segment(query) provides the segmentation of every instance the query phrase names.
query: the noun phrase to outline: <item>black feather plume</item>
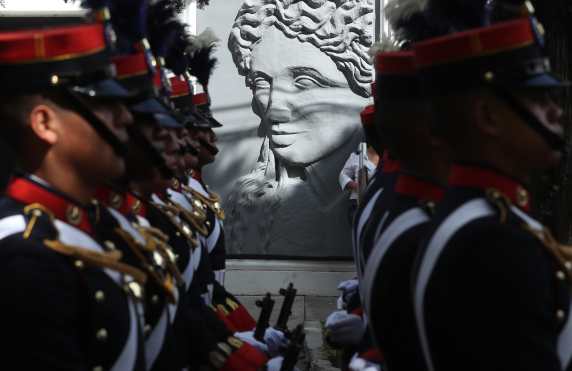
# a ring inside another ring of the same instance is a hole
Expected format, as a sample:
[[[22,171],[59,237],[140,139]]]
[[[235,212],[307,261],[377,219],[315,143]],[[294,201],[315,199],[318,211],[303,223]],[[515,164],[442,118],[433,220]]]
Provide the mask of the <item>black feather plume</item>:
[[[166,67],[173,71],[177,75],[183,75],[187,70],[189,66],[189,59],[187,53],[192,46],[192,39],[189,33],[186,25],[179,21],[177,21],[171,27],[176,31],[170,47],[165,54]]]
[[[111,0],[81,0],[81,7],[87,9],[91,9],[95,10],[104,8],[105,7],[109,7],[111,3]]]
[[[427,14],[432,23],[439,24],[444,28],[448,28],[451,33],[484,26],[488,24],[489,18],[489,14],[487,4],[487,0],[428,0]]]
[[[449,28],[438,22],[432,22],[432,18],[428,17],[427,10],[428,0],[392,0],[384,7],[384,14],[390,25],[393,32],[393,39],[397,45],[403,49],[407,49],[411,44],[433,37],[439,36],[447,33]]]
[[[147,24],[149,35],[149,41],[154,54],[158,57],[166,57],[168,51],[172,46],[176,39],[179,29],[176,9],[171,0],[159,0],[151,5],[148,12]]]
[[[197,3],[198,3],[198,7],[201,9],[210,4],[210,0],[198,0]]]
[[[135,45],[147,36],[147,14],[149,6],[149,0],[121,0],[112,2],[110,10],[111,12],[111,21],[117,36],[117,48],[122,53],[133,53]]]
[[[213,57],[213,54],[216,49],[219,40],[210,29],[206,29],[204,32],[194,38],[193,43],[196,49],[192,53],[189,58],[189,65],[190,73],[197,78],[198,82],[202,84],[205,90],[207,90],[210,78],[218,62],[217,58]]]
[[[533,13],[533,9],[528,9],[525,0],[492,0],[489,4],[490,11],[491,15],[491,22],[497,22],[505,20],[512,19],[520,17],[524,17],[532,15],[530,12],[531,10]]]

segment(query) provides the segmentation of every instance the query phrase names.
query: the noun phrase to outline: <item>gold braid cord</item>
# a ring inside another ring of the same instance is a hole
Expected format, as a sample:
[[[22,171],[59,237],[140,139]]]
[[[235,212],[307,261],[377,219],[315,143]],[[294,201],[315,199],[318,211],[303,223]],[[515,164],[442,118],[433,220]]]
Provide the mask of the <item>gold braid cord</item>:
[[[569,283],[572,283],[572,246],[564,245],[558,242],[547,228],[543,228],[542,230],[535,229],[525,224],[523,228],[536,237],[540,241],[563,268]]]
[[[174,278],[180,285],[183,281],[179,271],[176,265],[174,255],[166,253],[164,250],[171,247],[149,235],[145,236],[146,243],[143,245],[139,243],[127,232],[120,228],[118,228],[114,231],[125,241],[137,258],[141,261],[147,272],[164,291],[169,302],[173,304],[177,302],[176,301]],[[144,252],[150,253],[152,257],[147,257]]]
[[[161,205],[163,204],[152,203],[158,210],[164,214],[183,236],[185,236],[190,242],[195,249],[198,246],[198,242],[194,235],[193,231],[189,226],[189,224],[193,226],[195,230],[204,236],[208,235],[208,230],[205,225],[180,206],[172,203]],[[180,221],[175,218],[179,217]]]
[[[52,250],[64,255],[80,260],[97,267],[104,268],[119,272],[131,276],[137,282],[142,285],[147,281],[147,276],[143,271],[130,265],[120,262],[122,255],[120,251],[98,252],[86,249],[81,247],[65,244],[57,240],[45,240],[44,245]]]
[[[572,246],[562,245],[556,240],[548,229],[544,227],[540,230],[533,228],[525,223],[521,225],[523,229],[531,234],[541,242],[542,244],[556,260],[559,265],[563,268],[569,283],[572,283]],[[500,222],[504,224],[507,221],[511,205],[513,204],[511,200],[496,189],[492,188],[486,191],[487,199],[498,209]]]
[[[223,209],[222,209],[220,196],[215,193],[208,192],[210,197],[203,196],[204,195],[190,187],[183,184],[181,185],[186,197],[189,192],[192,199],[197,199],[201,201],[210,209],[214,212],[218,219],[222,221],[225,219],[225,214]]]

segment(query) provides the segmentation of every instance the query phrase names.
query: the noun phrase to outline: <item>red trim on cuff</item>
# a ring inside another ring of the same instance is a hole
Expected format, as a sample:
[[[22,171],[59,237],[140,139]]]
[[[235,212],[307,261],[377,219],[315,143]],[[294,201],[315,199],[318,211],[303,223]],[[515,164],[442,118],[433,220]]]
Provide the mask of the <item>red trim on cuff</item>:
[[[225,364],[221,369],[221,371],[234,371],[238,370],[245,371],[255,371],[260,369],[265,366],[268,361],[268,357],[263,353],[248,343],[244,343],[241,347],[232,353]]]

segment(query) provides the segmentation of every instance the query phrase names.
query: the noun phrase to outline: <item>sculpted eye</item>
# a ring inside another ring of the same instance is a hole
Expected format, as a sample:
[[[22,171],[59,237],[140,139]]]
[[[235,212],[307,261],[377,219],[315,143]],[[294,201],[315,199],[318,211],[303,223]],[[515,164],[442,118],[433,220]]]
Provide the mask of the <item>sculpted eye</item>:
[[[327,86],[316,79],[313,78],[309,76],[300,76],[295,79],[294,83],[296,87],[303,90],[307,89],[316,88],[322,88],[327,87]]]

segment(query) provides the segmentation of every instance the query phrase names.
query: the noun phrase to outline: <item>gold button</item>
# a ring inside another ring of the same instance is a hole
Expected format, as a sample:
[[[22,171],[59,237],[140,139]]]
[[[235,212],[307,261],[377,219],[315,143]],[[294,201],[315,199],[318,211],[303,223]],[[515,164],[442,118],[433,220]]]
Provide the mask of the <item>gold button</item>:
[[[227,361],[227,357],[226,357],[222,354],[216,351],[211,351],[209,354],[209,360],[211,364],[215,369],[219,369],[223,367]]]
[[[151,299],[151,300],[153,304],[157,304],[159,301],[159,296],[157,295],[153,295]]]
[[[560,280],[565,280],[566,278],[566,276],[564,272],[562,271],[557,271],[556,273],[556,277]]]
[[[57,75],[52,75],[51,78],[51,84],[54,85],[58,85],[59,81],[59,76]]]
[[[104,328],[100,329],[96,332],[96,339],[100,341],[104,341],[107,340],[108,336],[108,331]]]
[[[232,336],[227,339],[228,344],[229,344],[235,348],[238,349],[241,347],[242,347],[243,343],[242,341],[235,337]]]
[[[224,353],[228,356],[230,356],[231,355],[233,350],[232,349],[228,344],[221,342],[217,344],[217,347]]]
[[[122,206],[121,205],[123,202],[122,196],[120,194],[114,193],[110,196],[110,206],[115,209],[117,209]]]
[[[66,211],[66,218],[69,223],[73,225],[79,225],[81,220],[81,212],[80,210],[77,206],[69,205]]]
[[[564,310],[559,310],[556,312],[556,316],[558,320],[563,320],[565,318],[566,314]]]
[[[151,331],[151,325],[147,324],[144,327],[144,331],[146,335],[150,333]]]
[[[529,201],[529,195],[527,191],[523,188],[522,187],[518,187],[517,189],[516,198],[517,205],[520,207],[525,207],[528,205]]]
[[[115,244],[111,241],[110,240],[106,240],[104,243],[105,246],[110,250],[115,250],[116,248]]]
[[[93,371],[102,371],[104,370],[102,366],[97,366],[93,368]]]
[[[95,292],[95,298],[96,302],[100,302],[100,303],[104,301],[105,299],[105,293],[103,291],[99,290]]]
[[[125,291],[130,294],[137,299],[141,299],[143,295],[143,289],[141,285],[137,282],[133,281],[125,285]]]
[[[565,266],[567,270],[572,270],[572,262],[568,261],[566,263],[565,261]]]
[[[487,71],[484,75],[485,80],[488,82],[490,82],[494,80],[495,76],[493,72],[491,71]]]
[[[206,221],[205,223],[207,227],[210,227],[211,225],[210,221]]]
[[[176,232],[176,236],[179,237],[181,236],[181,233],[180,232]]]
[[[85,268],[84,267],[84,262],[80,260],[76,260],[74,263],[75,267],[79,269]]]

